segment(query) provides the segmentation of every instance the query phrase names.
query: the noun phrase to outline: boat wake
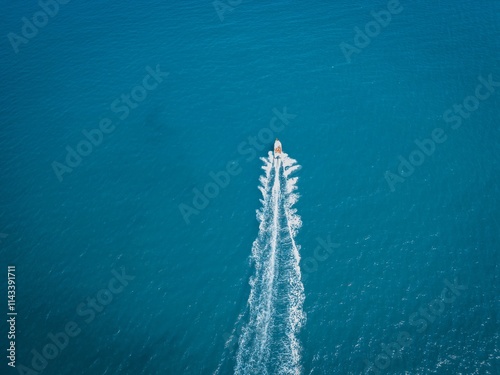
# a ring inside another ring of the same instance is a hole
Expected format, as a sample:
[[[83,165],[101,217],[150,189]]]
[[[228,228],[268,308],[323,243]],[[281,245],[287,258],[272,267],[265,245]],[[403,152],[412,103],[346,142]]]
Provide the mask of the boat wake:
[[[259,189],[262,193],[262,206],[257,212],[257,217],[260,223],[258,236],[253,244],[251,257],[255,270],[250,280],[250,294],[247,304],[248,321],[244,323],[239,338],[234,373],[238,375],[260,374],[301,374],[300,362],[301,346],[297,336],[306,319],[302,309],[304,298],[304,288],[301,280],[299,247],[295,242],[296,233],[301,226],[301,220],[293,207],[299,198],[296,192],[297,177],[289,176],[300,167],[294,159],[289,158],[287,154],[283,153],[276,159],[271,151],[269,156],[261,159],[264,163],[263,169],[265,173],[261,176]]]

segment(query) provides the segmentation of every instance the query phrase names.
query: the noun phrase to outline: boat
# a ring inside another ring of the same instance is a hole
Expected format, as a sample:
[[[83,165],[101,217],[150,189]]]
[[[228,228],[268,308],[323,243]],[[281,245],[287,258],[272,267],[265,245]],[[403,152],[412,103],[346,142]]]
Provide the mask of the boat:
[[[282,153],[282,146],[280,141],[276,138],[274,145],[274,157],[275,159],[280,157]]]

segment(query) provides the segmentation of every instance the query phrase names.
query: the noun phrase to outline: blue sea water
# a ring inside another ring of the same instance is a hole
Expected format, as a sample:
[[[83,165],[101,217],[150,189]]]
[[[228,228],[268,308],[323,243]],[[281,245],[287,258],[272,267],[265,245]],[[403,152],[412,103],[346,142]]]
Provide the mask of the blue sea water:
[[[21,365],[32,368],[33,350],[39,353],[71,321],[82,330],[44,367],[42,374],[234,374],[242,331],[248,323],[247,308],[256,263],[250,261],[252,245],[260,230],[255,211],[261,207],[259,187],[263,161],[277,135],[285,151],[300,164],[296,208],[302,223],[295,239],[300,248],[305,320],[299,332],[301,374],[498,374],[500,370],[499,283],[500,86],[491,86],[486,99],[473,101],[481,77],[500,81],[500,5],[499,1],[401,1],[402,10],[347,62],[341,44],[355,45],[356,26],[363,30],[375,13],[388,8],[388,1],[233,2],[221,21],[212,1],[88,2],[74,0],[60,5],[57,13],[15,52],[8,34],[22,35],[23,16],[30,20],[41,8],[37,2],[2,2],[0,54],[0,142],[1,154],[0,247],[2,295],[7,295],[7,265],[16,265],[16,369],[10,368],[4,355],[1,374],[19,374]],[[86,132],[96,128],[108,118],[115,127],[59,180],[52,163],[66,163],[67,147],[77,149]],[[239,170],[205,207],[185,219],[180,208],[193,207],[194,189],[203,191],[216,173],[229,167]],[[123,119],[110,106],[143,82],[151,69],[168,72]],[[130,278],[109,304],[93,308],[95,316],[88,323],[89,298],[109,298],[109,283],[124,271]],[[431,139],[441,128],[446,140],[418,159],[416,140]],[[442,116],[456,105],[478,107],[462,116],[460,125]],[[398,175],[399,157],[416,161],[413,173]],[[263,145],[252,146],[250,137],[267,136],[271,125],[280,126]],[[2,323],[2,345],[8,348],[7,325]],[[402,336],[408,338],[403,349],[393,351]],[[275,121],[284,112],[297,117]],[[449,302],[440,300],[444,289]]]

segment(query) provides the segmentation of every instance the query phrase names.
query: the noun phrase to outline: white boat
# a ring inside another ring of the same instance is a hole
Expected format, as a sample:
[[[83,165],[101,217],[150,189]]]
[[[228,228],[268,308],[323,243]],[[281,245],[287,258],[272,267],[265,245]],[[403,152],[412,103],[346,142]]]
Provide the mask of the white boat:
[[[274,157],[275,159],[280,157],[282,153],[282,146],[280,141],[276,138],[274,145]]]

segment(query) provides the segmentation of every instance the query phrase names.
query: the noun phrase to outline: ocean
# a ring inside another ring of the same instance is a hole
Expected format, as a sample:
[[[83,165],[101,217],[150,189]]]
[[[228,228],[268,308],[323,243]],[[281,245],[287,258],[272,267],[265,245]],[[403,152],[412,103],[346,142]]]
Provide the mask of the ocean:
[[[279,1],[271,2],[235,0],[123,2],[115,1],[42,0],[25,2],[2,2],[0,57],[0,130],[1,168],[0,229],[1,293],[4,297],[1,374],[47,375],[206,374],[500,374],[500,151],[500,3],[496,1]],[[275,137],[279,139],[287,156],[277,170],[272,153]]]

